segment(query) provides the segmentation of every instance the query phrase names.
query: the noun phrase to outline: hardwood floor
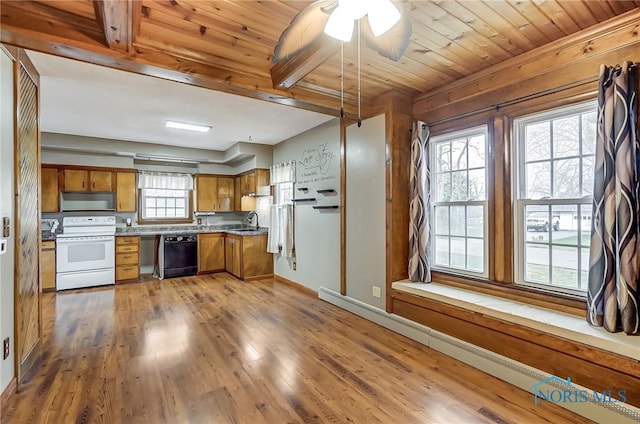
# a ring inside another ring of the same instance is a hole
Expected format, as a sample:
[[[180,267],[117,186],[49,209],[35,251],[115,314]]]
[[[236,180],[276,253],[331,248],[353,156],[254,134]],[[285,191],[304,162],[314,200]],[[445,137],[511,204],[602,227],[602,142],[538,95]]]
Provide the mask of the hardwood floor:
[[[271,279],[246,283],[225,274],[209,275],[63,293],[43,293],[44,357],[28,381],[3,410],[2,423],[303,423],[396,423],[494,423],[527,422],[578,423],[588,421],[548,402],[534,407],[532,395],[386,329]]]

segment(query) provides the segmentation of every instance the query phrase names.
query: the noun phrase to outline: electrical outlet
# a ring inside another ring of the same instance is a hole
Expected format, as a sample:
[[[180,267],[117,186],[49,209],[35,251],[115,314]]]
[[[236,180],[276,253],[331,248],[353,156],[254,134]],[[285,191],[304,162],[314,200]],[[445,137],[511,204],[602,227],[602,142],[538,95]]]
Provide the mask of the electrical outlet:
[[[297,268],[297,263],[295,260],[292,264],[292,269],[295,271]]]
[[[373,296],[377,298],[381,298],[381,288],[377,286],[373,286]]]
[[[5,360],[9,357],[10,353],[10,338],[8,337],[4,339],[3,344],[3,360]]]

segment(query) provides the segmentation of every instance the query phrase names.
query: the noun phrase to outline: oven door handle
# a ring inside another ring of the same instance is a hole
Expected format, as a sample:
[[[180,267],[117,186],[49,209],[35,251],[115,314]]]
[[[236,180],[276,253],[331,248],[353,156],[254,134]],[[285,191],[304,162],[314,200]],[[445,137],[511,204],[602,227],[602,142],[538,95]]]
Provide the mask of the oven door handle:
[[[57,244],[85,243],[100,242],[105,242],[114,241],[114,236],[85,236],[81,237],[57,237]]]

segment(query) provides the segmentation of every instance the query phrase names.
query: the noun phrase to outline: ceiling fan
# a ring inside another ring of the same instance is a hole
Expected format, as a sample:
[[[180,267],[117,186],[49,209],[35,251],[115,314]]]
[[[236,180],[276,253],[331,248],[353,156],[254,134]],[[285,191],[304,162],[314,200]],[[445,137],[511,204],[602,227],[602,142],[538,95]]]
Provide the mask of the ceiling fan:
[[[275,64],[296,56],[315,44],[325,33],[341,42],[341,102],[340,115],[344,118],[344,43],[350,42],[356,27],[358,60],[358,126],[361,126],[360,95],[360,38],[364,38],[368,46],[383,56],[397,62],[406,51],[412,31],[411,22],[406,13],[402,14],[391,0],[320,0],[314,2],[299,12],[281,35],[275,48],[272,60]]]
[[[406,13],[402,14],[391,0],[320,0],[314,2],[299,12],[281,35],[274,51],[272,62],[277,63],[297,55],[313,43],[325,33],[343,42],[349,42],[352,38],[356,22],[360,24],[361,35],[369,46],[383,56],[395,61],[399,60],[407,49],[412,30],[411,23]]]

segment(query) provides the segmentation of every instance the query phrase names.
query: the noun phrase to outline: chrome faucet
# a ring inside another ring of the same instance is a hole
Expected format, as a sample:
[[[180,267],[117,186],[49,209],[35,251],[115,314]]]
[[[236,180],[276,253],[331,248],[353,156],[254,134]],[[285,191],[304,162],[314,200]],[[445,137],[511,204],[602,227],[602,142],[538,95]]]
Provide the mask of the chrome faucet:
[[[247,214],[246,218],[248,223],[249,222],[250,223],[252,218],[255,216],[256,229],[259,229],[259,220],[258,215],[256,211],[251,211]]]

